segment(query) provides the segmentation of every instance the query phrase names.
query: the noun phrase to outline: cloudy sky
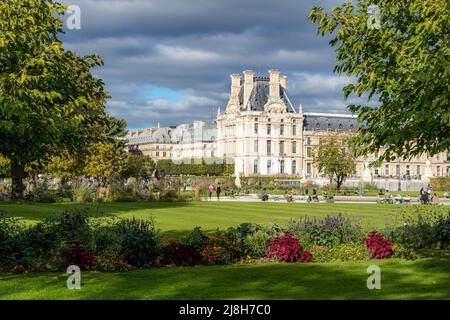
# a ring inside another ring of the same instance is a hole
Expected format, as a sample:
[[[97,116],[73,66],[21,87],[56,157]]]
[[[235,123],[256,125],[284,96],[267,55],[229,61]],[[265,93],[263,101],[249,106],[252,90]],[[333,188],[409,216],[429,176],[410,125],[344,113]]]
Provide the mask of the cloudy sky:
[[[197,120],[213,120],[219,105],[224,109],[228,100],[230,83],[229,75],[249,69],[265,75],[270,68],[278,69],[288,77],[288,93],[296,109],[301,103],[308,112],[347,112],[341,90],[348,80],[333,74],[334,52],[328,45],[328,39],[317,37],[315,28],[308,19],[308,14],[313,5],[319,5],[329,8],[343,1],[316,0],[88,0],[65,0],[65,4],[77,4],[81,9],[81,30],[68,30],[62,38],[66,48],[82,54],[98,53],[105,59],[105,66],[95,70],[96,75],[104,80],[112,97],[107,106],[109,112],[127,121],[129,129],[152,127],[159,123],[163,126],[180,124]]]

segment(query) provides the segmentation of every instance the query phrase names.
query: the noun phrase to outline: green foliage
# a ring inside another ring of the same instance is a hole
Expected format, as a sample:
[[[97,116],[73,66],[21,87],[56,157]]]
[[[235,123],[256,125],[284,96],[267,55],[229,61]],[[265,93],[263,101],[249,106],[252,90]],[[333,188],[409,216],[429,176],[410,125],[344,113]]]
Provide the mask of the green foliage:
[[[414,249],[411,248],[403,245],[401,244],[394,244],[394,248],[393,253],[394,257],[397,258],[409,260],[414,260],[418,258],[417,254]]]
[[[333,246],[330,250],[332,260],[345,261],[370,260],[370,255],[366,249],[363,243],[352,243],[340,244]]]
[[[3,157],[0,153],[0,178],[5,177],[9,177],[11,176],[10,167],[10,162],[7,158]]]
[[[450,211],[446,218],[441,216],[437,222],[433,225],[432,234],[433,232],[433,237],[435,240],[437,244],[438,248],[445,248],[450,246]]]
[[[442,212],[439,207],[431,206],[415,206],[409,210],[402,213],[396,226],[388,227],[387,230],[388,231],[387,235],[390,240],[396,243],[400,243],[402,246],[413,249],[418,249],[438,247],[444,245],[446,237],[447,215]]]
[[[126,178],[132,177],[140,179],[146,179],[152,177],[155,169],[155,162],[148,156],[140,154],[128,153],[121,175]]]
[[[355,161],[352,154],[347,145],[348,138],[347,135],[340,133],[328,133],[327,136],[322,137],[322,143],[318,146],[314,156],[315,163],[319,172],[321,172],[331,180],[335,180],[338,191],[339,190],[346,177],[354,173],[355,171]]]
[[[287,226],[287,231],[301,240],[302,246],[313,245],[332,247],[338,244],[341,244],[359,242],[363,234],[359,222],[351,222],[350,218],[346,217],[341,214],[336,215],[329,215],[324,218],[314,218],[304,217],[297,220],[290,220]]]
[[[93,202],[96,198],[96,187],[93,185],[90,186],[82,184],[73,189],[73,201],[76,203],[86,203]]]
[[[176,164],[171,160],[159,160],[156,165],[156,171],[163,171],[167,175],[194,175],[201,176],[199,175],[207,176],[205,175],[219,176],[228,174],[229,175],[234,173],[234,165],[230,164],[226,164],[224,160],[222,164],[207,164],[203,159],[201,164],[195,163],[193,159],[190,164],[183,163],[181,164]]]
[[[450,192],[450,177],[432,177],[434,178],[430,178],[430,183],[434,191],[445,191]]]
[[[243,250],[244,256],[249,256],[255,259],[267,257],[267,248],[270,244],[272,240],[272,236],[263,231],[259,230],[251,234],[248,234],[243,240]]]
[[[25,176],[25,167],[31,164],[38,168],[43,168],[46,161],[53,155],[58,155],[65,151],[71,153],[82,152],[92,143],[110,143],[118,146],[124,143],[116,138],[124,135],[125,122],[105,114],[105,103],[108,97],[103,81],[94,77],[91,73],[91,69],[103,65],[102,59],[95,55],[80,57],[74,53],[64,49],[58,35],[63,32],[60,15],[64,13],[65,6],[57,2],[49,0],[12,0],[0,3],[0,107],[0,153],[11,161],[11,173],[13,180],[13,197],[21,199],[24,188],[22,180]]]
[[[113,144],[94,144],[90,146],[89,153],[84,164],[84,172],[87,177],[91,177],[107,179],[112,177],[115,174],[121,170],[124,164],[125,155],[123,149],[119,148]]]
[[[450,2],[446,0],[414,0],[408,1],[386,0],[363,0],[359,1],[348,1],[328,12],[320,7],[313,7],[310,13],[310,20],[317,25],[318,33],[323,36],[331,35],[330,46],[334,47],[337,54],[335,72],[352,76],[355,81],[342,89],[346,98],[353,94],[359,97],[365,95],[369,100],[376,99],[377,107],[350,104],[349,108],[364,125],[359,131],[359,135],[352,140],[358,155],[370,154],[380,151],[379,160],[393,161],[398,153],[406,159],[419,154],[427,153],[432,156],[440,152],[448,151],[450,146],[450,110],[449,106],[450,52]],[[380,8],[381,22],[381,29],[368,29],[369,5],[376,5]]]

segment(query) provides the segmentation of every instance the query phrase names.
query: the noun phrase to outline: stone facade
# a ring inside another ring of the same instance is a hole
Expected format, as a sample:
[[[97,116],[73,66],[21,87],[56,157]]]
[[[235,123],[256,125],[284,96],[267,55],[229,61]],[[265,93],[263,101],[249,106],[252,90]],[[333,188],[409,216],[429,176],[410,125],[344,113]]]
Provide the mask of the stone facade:
[[[176,161],[188,161],[192,158],[196,159],[207,158],[225,159],[235,163],[235,175],[246,176],[260,175],[265,176],[290,176],[306,179],[321,179],[321,173],[317,171],[313,158],[314,149],[320,144],[321,137],[329,131],[350,132],[357,129],[359,125],[356,118],[350,115],[304,112],[301,105],[296,110],[287,93],[287,78],[275,70],[270,70],[268,76],[259,76],[248,70],[243,72],[243,78],[238,74],[231,74],[230,97],[224,112],[218,111],[216,122],[212,123],[199,121],[170,128],[157,128],[129,132],[127,137],[129,149],[136,148],[155,159],[172,159]],[[408,161],[401,160],[383,164],[378,168],[371,168],[367,165],[375,159],[376,154],[357,159],[355,177],[369,182],[375,179],[396,179],[399,175],[405,180],[419,180],[433,176],[450,176],[450,161],[448,153],[442,153],[433,157],[422,156],[413,158]]]

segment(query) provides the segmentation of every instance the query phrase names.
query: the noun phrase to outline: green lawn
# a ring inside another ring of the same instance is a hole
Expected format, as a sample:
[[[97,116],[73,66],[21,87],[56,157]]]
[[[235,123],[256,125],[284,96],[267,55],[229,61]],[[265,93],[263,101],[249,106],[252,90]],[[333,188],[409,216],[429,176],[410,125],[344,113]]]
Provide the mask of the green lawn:
[[[363,204],[327,203],[314,204],[298,203],[231,202],[199,202],[177,203],[158,203],[139,202],[135,203],[122,203],[100,204],[98,208],[93,204],[42,204],[32,203],[12,204],[0,203],[0,210],[9,215],[21,218],[28,223],[35,223],[41,220],[66,210],[81,208],[87,209],[94,216],[99,212],[104,214],[127,218],[133,217],[145,219],[154,216],[157,228],[170,233],[182,233],[192,229],[197,226],[201,226],[205,231],[210,232],[217,228],[225,229],[231,226],[236,226],[244,222],[253,222],[265,225],[273,222],[284,225],[291,219],[305,215],[319,217],[335,213],[342,213],[356,219],[362,220],[366,228],[381,227],[394,221],[403,207],[394,205]]]
[[[432,258],[425,258],[414,261],[408,261],[393,259],[382,261],[365,261],[338,263],[282,264],[251,264],[224,266],[179,267],[143,270],[130,272],[109,274],[88,272],[82,274],[82,290],[67,290],[66,285],[67,275],[62,273],[56,274],[37,274],[0,276],[0,299],[450,299],[450,254]],[[375,264],[381,268],[381,290],[367,290],[366,283],[369,274],[366,273],[367,267]]]
[[[62,273],[36,273],[24,275],[0,275],[0,299],[450,299],[450,253],[444,251],[438,256],[427,256],[415,261],[392,259],[384,261],[369,261],[298,264],[279,264],[273,263],[220,266],[208,266],[159,268],[112,274],[87,272],[82,274],[82,290],[73,291],[66,288],[67,275]],[[274,222],[284,225],[289,219],[307,215],[317,217],[339,212],[364,221],[366,228],[381,227],[394,221],[403,207],[393,205],[325,203],[315,204],[296,203],[228,202],[152,203],[128,203],[101,204],[98,208],[94,205],[60,204],[42,204],[28,203],[16,204],[0,203],[0,210],[9,215],[18,217],[29,223],[34,223],[65,210],[85,207],[93,217],[99,213],[127,218],[133,217],[142,218],[156,217],[156,227],[170,234],[184,233],[197,226],[202,226],[205,231],[211,232],[217,228],[225,229],[243,222],[253,222],[264,224]],[[382,273],[382,290],[370,290],[366,289],[367,267],[373,264],[380,265]]]

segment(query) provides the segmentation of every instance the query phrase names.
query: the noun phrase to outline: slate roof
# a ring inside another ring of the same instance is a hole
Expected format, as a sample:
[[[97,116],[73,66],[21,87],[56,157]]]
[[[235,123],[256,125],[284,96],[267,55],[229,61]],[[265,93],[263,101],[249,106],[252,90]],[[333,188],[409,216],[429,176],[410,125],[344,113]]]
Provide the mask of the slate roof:
[[[313,130],[320,131],[325,131],[329,130],[338,131],[347,131],[359,128],[360,124],[358,123],[357,118],[350,115],[334,114],[305,113],[303,114],[304,120],[303,127],[304,125],[304,130],[313,131]]]
[[[270,90],[269,88],[270,78],[262,76],[254,76],[254,86],[249,100],[250,104],[250,111],[264,111],[264,106],[268,100]],[[288,112],[295,112],[295,109],[290,101],[285,89],[280,85],[280,96],[283,101],[288,107]],[[244,83],[245,82],[241,81],[241,86],[239,94],[239,102],[241,106],[241,111],[248,111],[247,105],[244,105]]]

